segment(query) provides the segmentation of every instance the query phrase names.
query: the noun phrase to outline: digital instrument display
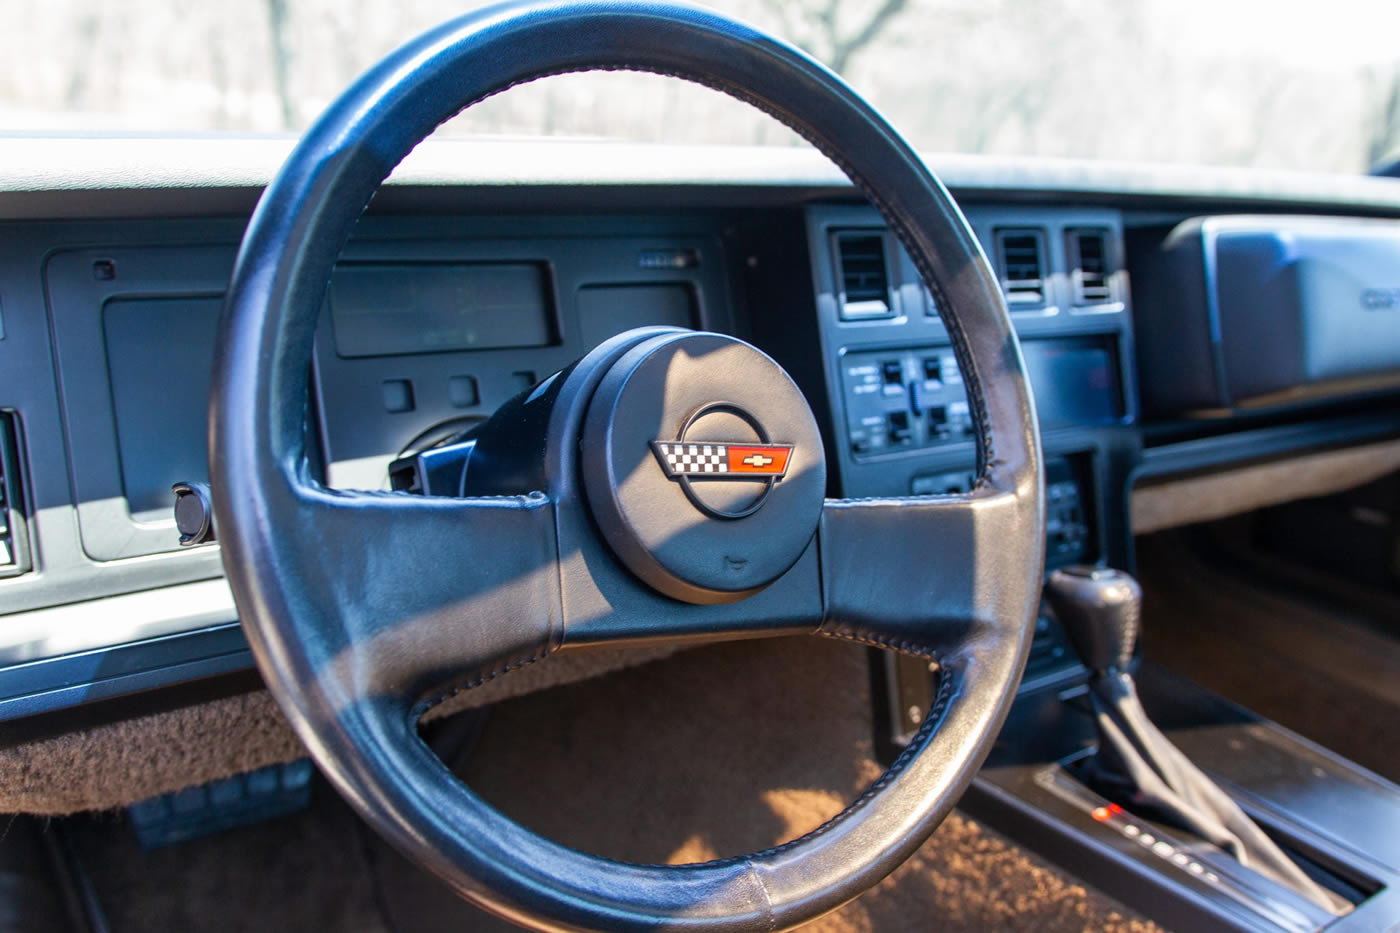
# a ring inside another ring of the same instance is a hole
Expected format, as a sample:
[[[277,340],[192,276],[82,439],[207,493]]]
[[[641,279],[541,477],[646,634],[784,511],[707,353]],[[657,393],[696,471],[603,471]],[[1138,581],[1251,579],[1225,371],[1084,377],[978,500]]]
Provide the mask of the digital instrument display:
[[[559,341],[546,266],[535,261],[504,263],[341,263],[331,278],[330,305],[337,355],[349,358],[453,351],[552,346]]]
[[[1098,336],[1047,340],[1024,340],[1022,346],[1027,372],[1032,386],[1042,427],[1047,429],[1071,425],[1111,424],[1120,421],[1124,413],[1119,378],[1113,355],[1107,343]]]

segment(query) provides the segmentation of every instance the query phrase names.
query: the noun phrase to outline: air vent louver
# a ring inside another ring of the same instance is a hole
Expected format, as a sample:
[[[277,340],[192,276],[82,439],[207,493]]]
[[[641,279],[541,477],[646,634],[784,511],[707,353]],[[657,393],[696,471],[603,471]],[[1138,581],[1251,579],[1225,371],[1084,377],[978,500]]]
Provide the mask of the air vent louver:
[[[841,318],[856,319],[887,316],[892,313],[888,275],[883,234],[876,232],[841,233],[836,237],[841,291]]]
[[[1106,303],[1112,299],[1109,264],[1107,231],[1100,229],[1069,230],[1069,251],[1071,264],[1074,301],[1075,305],[1089,305]]]
[[[1044,305],[1046,300],[1044,254],[1041,232],[1033,229],[999,230],[996,236],[1004,294],[1011,310],[1015,310]]]
[[[31,566],[29,555],[23,493],[20,482],[20,459],[18,454],[15,416],[0,412],[0,578],[27,572]]]

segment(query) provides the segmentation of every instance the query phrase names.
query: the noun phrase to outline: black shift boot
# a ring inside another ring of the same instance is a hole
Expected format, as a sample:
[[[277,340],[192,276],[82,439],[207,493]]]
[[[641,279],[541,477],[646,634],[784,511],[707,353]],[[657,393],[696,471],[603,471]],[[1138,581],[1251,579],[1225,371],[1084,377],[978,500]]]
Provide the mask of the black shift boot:
[[[1045,593],[1076,650],[1091,672],[1089,688],[1099,735],[1098,751],[1090,763],[1089,781],[1134,812],[1186,829],[1234,856],[1243,865],[1291,889],[1338,916],[1351,910],[1351,904],[1311,880],[1220,787],[1194,765],[1150,720],[1140,702],[1128,665],[1132,659],[1140,622],[1141,589],[1131,576],[1116,570],[1075,566],[1052,574]]]

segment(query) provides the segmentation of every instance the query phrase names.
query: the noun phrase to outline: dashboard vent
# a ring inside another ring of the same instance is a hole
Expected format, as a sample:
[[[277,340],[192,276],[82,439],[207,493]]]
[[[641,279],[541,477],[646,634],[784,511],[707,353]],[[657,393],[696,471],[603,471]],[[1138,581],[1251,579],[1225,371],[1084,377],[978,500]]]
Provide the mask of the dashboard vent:
[[[878,232],[848,232],[837,234],[836,238],[841,292],[840,311],[842,319],[860,319],[890,316],[893,309],[883,233]]]
[[[1046,303],[1046,284],[1045,255],[1042,232],[1037,229],[1008,229],[996,231],[996,242],[1003,290],[1011,311],[1042,306]]]
[[[18,454],[15,418],[10,413],[0,412],[0,578],[28,572],[30,565],[25,519],[24,498],[20,481],[20,459]]]
[[[1111,270],[1109,262],[1108,231],[1103,229],[1073,229],[1068,232],[1068,249],[1071,268],[1074,303],[1078,305],[1091,305],[1109,302],[1112,298],[1110,279]]]

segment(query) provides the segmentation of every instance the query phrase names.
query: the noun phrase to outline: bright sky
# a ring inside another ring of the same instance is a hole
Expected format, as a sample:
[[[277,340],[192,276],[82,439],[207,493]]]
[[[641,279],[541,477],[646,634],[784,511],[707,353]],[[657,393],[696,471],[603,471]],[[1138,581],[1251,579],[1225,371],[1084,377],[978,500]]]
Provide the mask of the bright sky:
[[[1361,172],[1392,151],[1400,154],[1400,122],[1387,114],[1400,77],[1400,0],[910,0],[906,9],[852,61],[847,75],[917,146],[934,150],[1190,162]],[[274,132],[301,128],[373,61],[420,30],[485,0],[286,0],[286,85],[278,86],[268,0],[0,0],[6,26],[0,30],[0,81],[0,130],[134,130]],[[747,109],[705,92],[655,88],[659,80],[589,75],[516,91],[453,122],[448,132],[573,135],[706,142],[791,142]],[[830,0],[700,0],[822,51],[832,45],[817,14]],[[840,0],[842,33],[858,32],[878,0]]]
[[[1400,2],[1393,0],[1179,0],[1147,3],[1149,14],[1161,31],[1153,41],[1172,39],[1183,47],[1202,53],[1246,53],[1267,56],[1301,66],[1310,64],[1325,68],[1352,68],[1364,64],[1388,64],[1400,59]]]

